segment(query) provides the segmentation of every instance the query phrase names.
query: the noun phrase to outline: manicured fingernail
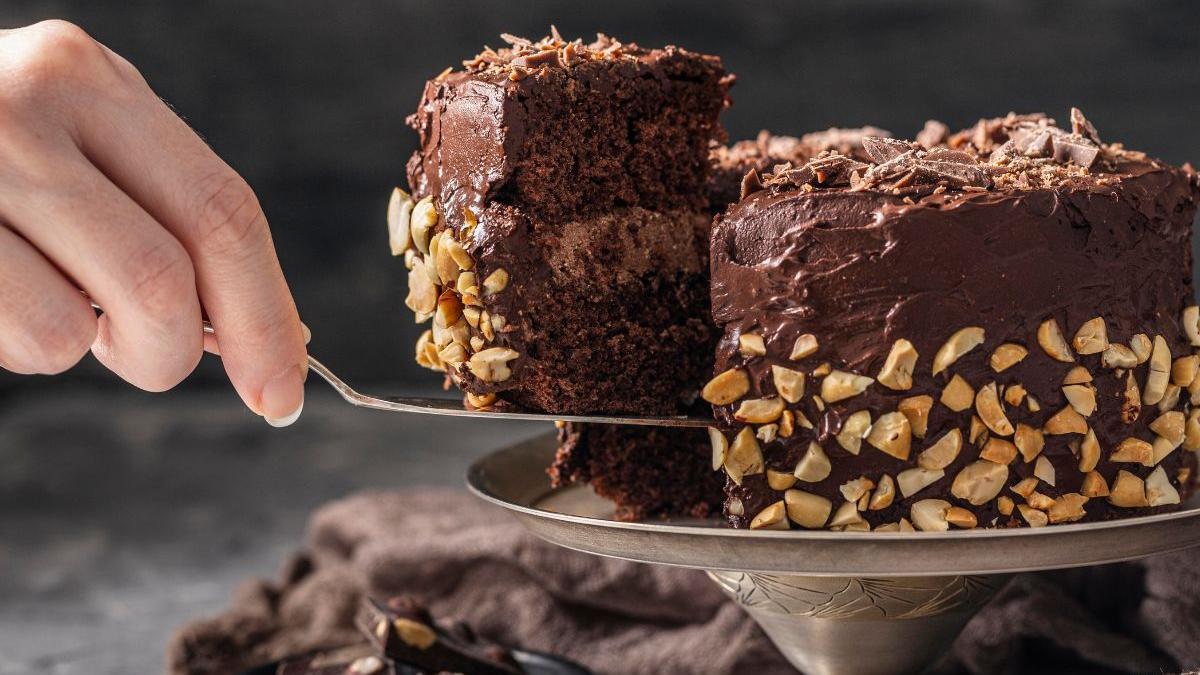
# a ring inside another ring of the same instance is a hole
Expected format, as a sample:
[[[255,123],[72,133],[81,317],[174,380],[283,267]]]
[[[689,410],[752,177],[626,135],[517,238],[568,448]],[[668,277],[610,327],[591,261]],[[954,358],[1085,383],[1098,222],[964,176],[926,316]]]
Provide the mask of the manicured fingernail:
[[[261,397],[262,414],[268,424],[274,427],[285,427],[294,423],[302,413],[304,401],[304,377],[299,366],[289,369],[266,384],[263,389]]]
[[[301,323],[304,341],[306,345],[310,343],[312,338],[312,333],[308,326],[302,322]]]

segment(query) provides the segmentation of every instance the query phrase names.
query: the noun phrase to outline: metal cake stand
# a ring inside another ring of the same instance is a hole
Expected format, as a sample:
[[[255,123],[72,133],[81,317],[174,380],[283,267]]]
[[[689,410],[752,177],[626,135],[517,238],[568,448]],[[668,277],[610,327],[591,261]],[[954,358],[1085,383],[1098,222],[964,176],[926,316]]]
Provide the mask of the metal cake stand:
[[[791,663],[808,675],[917,673],[942,655],[967,622],[1014,573],[1096,565],[1200,546],[1200,499],[1193,499],[1179,512],[1104,522],[1021,529],[902,533],[733,530],[714,520],[629,523],[614,521],[612,504],[582,486],[552,490],[545,470],[557,449],[553,436],[545,436],[497,451],[475,462],[468,472],[468,485],[477,496],[511,511],[530,532],[554,544],[589,553],[634,561],[702,569],[755,619]]]

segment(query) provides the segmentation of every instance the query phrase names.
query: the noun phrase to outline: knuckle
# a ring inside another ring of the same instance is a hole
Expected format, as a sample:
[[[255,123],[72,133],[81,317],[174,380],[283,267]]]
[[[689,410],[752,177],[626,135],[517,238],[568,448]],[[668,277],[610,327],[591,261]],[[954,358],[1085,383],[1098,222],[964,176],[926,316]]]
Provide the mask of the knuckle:
[[[104,61],[100,46],[81,28],[66,21],[52,20],[39,23],[19,31],[14,48],[6,50],[9,69],[28,86],[36,89],[87,73],[94,73],[93,65]]]
[[[195,292],[195,275],[191,262],[182,246],[171,240],[143,249],[133,255],[128,267],[132,277],[127,296],[150,317],[162,319],[172,316],[182,307],[187,307],[186,298]]]
[[[94,317],[89,313],[72,313],[63,316],[43,317],[28,328],[36,338],[30,342],[30,357],[34,363],[28,364],[34,371],[50,375],[62,373],[77,364],[90,348],[96,336],[96,326]]]
[[[109,62],[116,71],[118,73],[128,80],[148,89],[148,84],[140,70],[129,61],[115,52],[108,51],[106,53]]]
[[[201,205],[197,211],[197,236],[200,245],[207,253],[218,256],[236,257],[243,252],[254,250],[269,240],[269,229],[255,193],[242,178],[231,170],[202,181],[199,200]]]
[[[79,26],[69,21],[58,19],[48,19],[29,26],[27,30],[53,45],[70,47],[94,42],[87,32]]]

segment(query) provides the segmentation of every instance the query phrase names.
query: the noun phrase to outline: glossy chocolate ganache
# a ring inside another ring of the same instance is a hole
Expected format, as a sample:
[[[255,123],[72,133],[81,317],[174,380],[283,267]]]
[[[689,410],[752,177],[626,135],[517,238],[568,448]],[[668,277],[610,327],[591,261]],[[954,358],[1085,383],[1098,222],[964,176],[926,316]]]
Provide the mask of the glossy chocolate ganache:
[[[928,125],[917,143],[877,137],[863,139],[867,158],[824,152],[802,165],[782,164],[766,175],[748,174],[742,200],[715,221],[712,237],[712,297],[715,320],[724,333],[717,350],[716,375],[702,393],[714,406],[720,428],[711,431],[715,465],[727,473],[725,512],[733,526],[896,530],[1026,526],[1109,519],[1175,509],[1192,487],[1200,441],[1200,321],[1193,297],[1190,242],[1200,185],[1191,166],[1177,168],[1102,140],[1080,111],[1072,110],[1069,130],[1042,115],[1007,115],[950,136],[943,125]]]

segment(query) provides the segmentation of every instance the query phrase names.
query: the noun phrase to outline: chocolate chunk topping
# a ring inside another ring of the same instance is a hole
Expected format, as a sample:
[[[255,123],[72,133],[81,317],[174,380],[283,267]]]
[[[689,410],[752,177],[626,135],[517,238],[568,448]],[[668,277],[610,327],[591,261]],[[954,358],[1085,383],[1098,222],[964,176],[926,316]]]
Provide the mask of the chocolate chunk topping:
[[[870,126],[858,128],[830,128],[824,131],[809,133],[801,137],[800,142],[809,148],[814,155],[818,154],[823,151],[833,151],[845,156],[863,160],[868,159],[863,152],[863,140],[867,137],[888,138],[893,135],[888,131]]]
[[[752,168],[746,173],[741,182],[740,195],[740,199],[744,199],[751,194],[763,189],[763,185],[759,176],[758,171]]]
[[[529,75],[528,70],[543,67],[554,67],[569,68],[586,60],[618,60],[624,58],[633,58],[645,52],[635,44],[626,44],[603,34],[597,34],[596,40],[586,45],[579,39],[569,42],[563,39],[555,27],[551,26],[550,35],[536,41],[505,33],[500,36],[510,46],[497,49],[487,48],[471,59],[463,61],[464,68],[471,72],[507,72],[511,80],[518,81]]]
[[[871,136],[862,138],[862,145],[869,158],[877,164],[881,164],[914,149],[913,144],[892,138],[883,138]]]
[[[970,187],[987,188],[992,186],[992,179],[984,169],[972,163],[968,164],[956,161],[942,161],[926,159],[918,159],[913,163],[923,184],[942,185],[953,188],[961,188]]]
[[[1051,131],[1047,128],[1019,128],[1012,131],[1008,142],[1000,148],[1010,147],[1026,157],[1046,157],[1052,155]]]
[[[851,173],[864,171],[869,165],[839,154],[830,154],[819,156],[808,163],[805,168],[809,169],[813,172],[815,180],[819,184],[830,186],[849,185]]]
[[[856,139],[861,150],[854,156],[834,149],[818,154],[804,166],[783,165],[761,178],[767,188],[800,187],[807,190],[847,187],[853,191],[871,190],[910,197],[951,190],[966,192],[988,190],[994,187],[1024,189],[1058,186],[1068,179],[1088,179],[1100,185],[1112,180],[1121,161],[1140,159],[1119,145],[1107,146],[1100,143],[1095,129],[1077,108],[1071,109],[1072,132],[1057,127],[1054,120],[1041,113],[1019,115],[1011,112],[1004,117],[981,120],[969,129],[947,137],[944,123],[928,121],[915,142],[864,134]],[[820,137],[829,145],[854,137],[854,130],[831,130],[804,138]]]
[[[482,675],[517,675],[522,671],[507,650],[477,640],[471,631],[456,627],[446,629],[434,622],[427,609],[410,598],[401,597],[382,602],[366,599],[361,602],[355,624],[382,655],[398,662],[413,665],[427,672],[464,672]]]
[[[928,120],[921,131],[915,136],[915,141],[927,149],[931,149],[946,142],[946,140],[949,136],[949,127],[940,121],[934,120]]]
[[[850,186],[870,165],[832,151],[826,151],[820,153],[802,167],[795,168],[789,163],[777,165],[764,181],[763,185],[815,186],[836,187]]]
[[[1095,162],[1100,152],[1100,148],[1083,137],[1076,134],[1054,136],[1052,140],[1054,160],[1061,163],[1072,163],[1089,169]]]
[[[513,58],[510,62],[513,66],[533,67],[558,61],[559,53],[557,50],[546,50],[520,56]]]
[[[1083,136],[1097,145],[1101,145],[1101,140],[1095,127],[1086,118],[1079,108],[1072,107],[1070,113],[1072,132],[1077,135]]]

